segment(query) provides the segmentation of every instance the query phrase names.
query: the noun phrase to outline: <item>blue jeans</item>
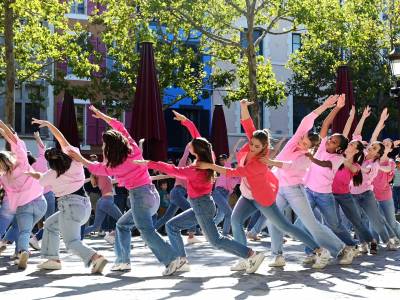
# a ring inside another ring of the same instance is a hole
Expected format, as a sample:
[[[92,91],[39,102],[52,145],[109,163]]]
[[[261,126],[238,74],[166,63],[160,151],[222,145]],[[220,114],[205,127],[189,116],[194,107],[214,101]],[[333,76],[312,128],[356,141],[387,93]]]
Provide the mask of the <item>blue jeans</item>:
[[[395,216],[393,199],[388,199],[390,200],[382,201],[378,201],[378,204],[382,214],[385,220],[387,225],[397,238],[400,239],[400,223],[396,220]]]
[[[47,203],[47,209],[44,217],[46,219],[56,212],[56,202],[54,193],[51,191],[50,191],[45,194],[44,195],[45,198]],[[35,236],[37,240],[41,240],[43,235],[43,228],[39,230],[38,231],[35,235]]]
[[[344,214],[347,218],[352,224],[355,232],[361,242],[372,242],[373,238],[371,233],[362,221],[360,210],[358,205],[353,198],[351,194],[334,194],[337,206],[340,206]],[[340,216],[338,216],[340,222]]]
[[[400,186],[393,186],[392,190],[393,192],[393,197],[395,213],[397,213],[400,208]]]
[[[315,217],[305,192],[303,185],[297,185],[293,186],[281,187],[280,186],[276,202],[276,205],[282,213],[289,205],[291,207],[298,217],[298,221],[296,221],[296,225],[301,223],[304,230],[308,231],[318,244],[329,250],[332,255],[336,257],[341,253],[345,245],[328,227],[320,223]],[[272,247],[272,252],[276,255],[282,254],[283,248],[283,232],[279,230],[272,224],[268,224],[268,228],[270,229]]]
[[[140,233],[143,240],[151,250],[158,260],[166,266],[178,257],[172,247],[160,236],[154,227],[152,217],[158,210],[160,203],[159,195],[154,185],[145,185],[133,189],[129,191],[131,204],[132,209],[128,210],[118,221],[116,226],[115,249],[116,259],[115,263],[130,263],[131,237],[131,230],[135,224]]]
[[[29,241],[31,232],[36,223],[43,217],[45,213],[47,208],[47,204],[45,199],[42,195],[30,202],[22,206],[17,207],[16,214],[16,218],[19,231],[17,248],[18,252],[24,251],[28,251],[29,247]]]
[[[63,196],[58,199],[58,211],[48,218],[45,223],[41,249],[41,256],[46,259],[57,260],[59,259],[60,234],[62,235],[67,250],[80,257],[83,261],[85,266],[89,266],[92,257],[96,252],[96,251],[84,244],[81,240],[81,226],[87,222],[91,213],[91,207],[90,198],[72,194],[70,195]]]
[[[2,238],[14,217],[14,213],[11,212],[9,208],[9,203],[6,197],[5,197],[0,208],[0,239]]]
[[[213,198],[218,209],[217,210],[218,212],[214,219],[215,224],[218,225],[222,220],[224,221],[223,226],[223,235],[228,235],[231,229],[231,219],[232,209],[229,204],[228,199],[229,201],[229,191],[221,187],[216,187],[213,192],[212,194],[212,198]]]
[[[213,219],[215,215],[216,208],[214,202],[210,196],[211,195],[206,195],[192,199],[189,198],[191,208],[172,218],[166,225],[166,230],[172,246],[177,252],[179,257],[186,257],[186,254],[181,234],[181,230],[187,229],[199,224],[204,234],[211,245],[217,248],[240,257],[246,258],[250,255],[251,249],[219,233]]]
[[[254,225],[250,231],[250,232],[252,235],[256,235],[260,233],[261,231],[267,227],[268,223],[267,219],[262,213],[257,220],[257,221]],[[268,227],[268,231],[269,233],[269,229]]]
[[[97,201],[95,213],[95,218],[94,223],[90,226],[86,227],[85,231],[84,232],[85,235],[91,232],[99,229],[107,215],[111,216],[113,218],[117,221],[122,215],[122,214],[118,207],[115,205],[113,196],[104,196],[106,197],[102,197]]]
[[[315,192],[305,187],[306,195],[312,209],[317,207],[322,215],[323,216],[324,224],[328,226],[346,245],[350,246],[354,246],[357,244],[352,238],[350,234],[339,220],[337,210],[336,202],[334,197],[332,193],[321,193]]]
[[[170,195],[170,204],[165,212],[163,216],[156,221],[155,228],[158,230],[167,223],[170,219],[174,217],[179,208],[183,211],[185,211],[190,208],[190,204],[187,200],[187,193],[186,189],[182,186],[181,185],[177,185],[171,190]],[[194,232],[196,231],[196,227],[194,227],[189,229],[189,232]]]
[[[303,230],[295,226],[291,223],[288,220],[281,212],[275,203],[270,206],[262,206],[255,201],[241,196],[235,206],[232,215],[232,226],[233,236],[235,240],[246,246],[247,242],[243,227],[245,220],[258,209],[268,220],[272,224],[279,230],[289,234],[300,240],[312,249],[316,249],[320,247],[309,234]]]
[[[375,197],[372,191],[367,191],[361,194],[354,194],[352,195],[357,204],[359,205],[367,216],[370,223],[373,229],[378,233],[381,238],[383,242],[387,243],[389,240],[389,234],[386,228],[385,221],[383,217],[380,213],[377,205]]]

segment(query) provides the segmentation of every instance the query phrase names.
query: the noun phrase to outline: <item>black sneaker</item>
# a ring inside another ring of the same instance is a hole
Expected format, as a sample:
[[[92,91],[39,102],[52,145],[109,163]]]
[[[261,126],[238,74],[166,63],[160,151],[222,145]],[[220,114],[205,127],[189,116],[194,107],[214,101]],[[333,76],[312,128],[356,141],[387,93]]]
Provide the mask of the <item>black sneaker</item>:
[[[370,254],[373,255],[377,255],[378,251],[378,244],[375,242],[371,242],[370,247]]]

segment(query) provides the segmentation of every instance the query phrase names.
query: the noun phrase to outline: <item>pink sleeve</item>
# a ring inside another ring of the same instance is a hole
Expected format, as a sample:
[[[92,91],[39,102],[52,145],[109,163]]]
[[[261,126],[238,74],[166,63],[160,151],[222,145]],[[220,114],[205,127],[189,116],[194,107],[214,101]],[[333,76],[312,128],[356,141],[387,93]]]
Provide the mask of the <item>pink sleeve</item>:
[[[250,118],[243,120],[242,118],[241,122],[241,126],[242,125],[246,135],[249,141],[252,138],[254,130],[255,132],[256,130],[256,129],[254,125],[253,120]]]
[[[178,166],[178,167],[182,167],[186,166],[187,161],[189,154],[189,149],[188,144],[185,148],[185,150],[183,154],[183,155],[179,161]]]
[[[91,162],[87,167],[90,172],[91,173],[95,175],[107,176],[111,176],[112,175],[109,168],[103,163],[95,162]]]
[[[29,163],[27,157],[27,149],[25,143],[19,138],[17,134],[15,134],[16,142],[17,143],[11,143],[11,150],[14,154],[15,155],[18,162],[21,163],[28,165],[29,165]]]
[[[201,136],[195,125],[191,120],[187,119],[181,122],[181,124],[187,128],[190,133],[192,137],[193,138],[197,138],[201,137]]]
[[[156,162],[150,161],[148,164],[148,168],[157,170],[163,173],[182,179],[186,179],[191,175],[193,175],[193,167],[191,166],[181,167],[177,167],[171,164],[166,163],[162,162]]]
[[[317,151],[315,155],[316,158],[318,158],[318,155],[323,152],[326,151],[326,144],[328,137],[326,137],[322,139],[319,146]]]
[[[344,156],[338,155],[338,156],[333,159],[332,158],[331,164],[332,162],[332,170],[337,171],[341,165],[342,165],[344,160],[345,160]]]
[[[38,156],[36,161],[32,166],[36,172],[37,171],[44,173],[48,170],[47,164],[47,160],[45,158],[45,148],[40,146],[38,143]]]
[[[226,168],[226,176],[229,177],[246,177],[248,175],[248,171],[246,167],[244,166],[240,166],[236,168]]]
[[[319,116],[316,113],[312,112],[311,113],[304,117],[301,122],[292,138],[291,138],[289,142],[293,140],[295,140],[296,143],[313,127],[315,119]]]
[[[130,135],[124,125],[119,121],[115,119],[112,119],[109,123],[110,126],[115,130],[119,132],[125,137],[127,138],[129,142],[132,147],[134,152],[140,151],[141,152],[140,148],[138,146],[135,141]]]

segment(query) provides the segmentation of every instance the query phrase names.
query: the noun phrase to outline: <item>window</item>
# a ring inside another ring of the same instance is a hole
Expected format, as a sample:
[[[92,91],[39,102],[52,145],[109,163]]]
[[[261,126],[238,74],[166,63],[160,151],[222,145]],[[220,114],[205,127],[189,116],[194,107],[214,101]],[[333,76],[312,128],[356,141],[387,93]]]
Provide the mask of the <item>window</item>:
[[[15,93],[15,131],[20,134],[32,134],[39,129],[37,126],[32,126],[31,122],[32,118],[41,118],[41,110],[43,106],[45,98],[42,95],[42,90],[40,86],[36,85],[27,85],[20,89],[16,88]]]
[[[70,13],[73,14],[86,14],[86,1],[84,0],[76,0],[74,1],[70,1],[71,7]]]
[[[74,99],[75,111],[78,130],[78,133],[81,146],[86,146],[87,144],[87,125],[86,127],[87,119],[87,108],[90,103],[89,101],[85,100],[78,99]]]
[[[244,32],[241,32],[240,35],[240,40],[242,47],[246,48],[248,47],[247,34],[247,29],[244,29]],[[261,36],[263,31],[259,29],[254,29],[253,34],[253,43]],[[258,55],[263,55],[263,42],[261,41],[258,46],[258,50],[257,48],[256,53]]]
[[[297,33],[293,33],[292,36],[292,53],[300,49],[302,44],[301,43],[301,34]]]

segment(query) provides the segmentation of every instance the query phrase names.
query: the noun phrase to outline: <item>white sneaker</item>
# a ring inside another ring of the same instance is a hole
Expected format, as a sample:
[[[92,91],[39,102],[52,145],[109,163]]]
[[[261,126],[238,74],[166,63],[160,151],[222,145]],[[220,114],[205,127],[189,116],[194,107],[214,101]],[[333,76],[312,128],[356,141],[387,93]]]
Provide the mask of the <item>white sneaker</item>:
[[[117,271],[126,272],[131,271],[131,267],[130,263],[116,263],[116,265],[115,263],[111,269],[111,271]]]
[[[100,230],[97,235],[99,237],[104,237],[106,234],[107,233],[103,230]]]
[[[27,264],[29,257],[29,253],[26,251],[24,251],[19,254],[18,263],[18,269],[25,270],[27,266]]]
[[[304,260],[303,259],[303,264],[314,264],[316,260],[316,256],[313,254],[309,255],[308,254]]]
[[[105,266],[108,262],[103,256],[101,256],[99,257],[93,261],[92,262],[92,266],[91,273],[94,274],[101,274]]]
[[[330,259],[330,253],[327,249],[323,248],[321,248],[320,252],[316,253],[315,256],[315,262],[312,266],[312,268],[319,269],[325,268],[328,264]]]
[[[164,271],[162,273],[163,276],[168,276],[174,274],[180,266],[180,259],[179,257],[169,263],[169,265],[165,267]]]
[[[240,259],[235,265],[230,268],[231,271],[245,271],[247,268],[248,264],[246,259]]]
[[[394,241],[392,240],[394,239],[390,239],[388,243],[387,244],[387,250],[390,251],[397,251],[397,247]]]
[[[352,262],[353,261],[355,252],[354,251],[352,248],[353,247],[346,246],[343,251],[342,253],[342,257],[340,258],[339,263],[341,265],[350,265]]]
[[[275,261],[269,264],[269,267],[284,267],[286,264],[284,257],[282,255],[278,255],[275,257]]]
[[[48,260],[44,262],[38,265],[37,264],[37,268],[45,270],[60,270],[61,268],[61,263],[57,261],[53,260]]]
[[[261,264],[265,258],[265,256],[263,252],[259,252],[255,251],[252,256],[247,259],[248,267],[247,265],[246,273],[250,274],[256,272]]]
[[[30,237],[29,244],[34,250],[40,250],[41,248],[39,244],[39,242],[35,236],[34,235],[31,239]]]
[[[177,270],[177,272],[189,272],[190,270],[190,266],[187,259],[181,259],[180,261],[180,265]]]
[[[400,246],[400,239],[396,237],[394,238],[394,242],[396,246]]]
[[[7,246],[7,242],[2,240],[0,240],[0,254],[4,251],[6,250]]]
[[[201,239],[200,241],[196,236],[191,237],[193,238],[188,238],[187,241],[188,246],[189,244],[202,243]]]
[[[365,242],[361,244],[360,248],[360,252],[363,254],[368,254],[369,252],[368,243]]]
[[[109,233],[107,233],[104,238],[105,241],[112,245],[116,244],[115,243],[115,235],[113,235]]]

